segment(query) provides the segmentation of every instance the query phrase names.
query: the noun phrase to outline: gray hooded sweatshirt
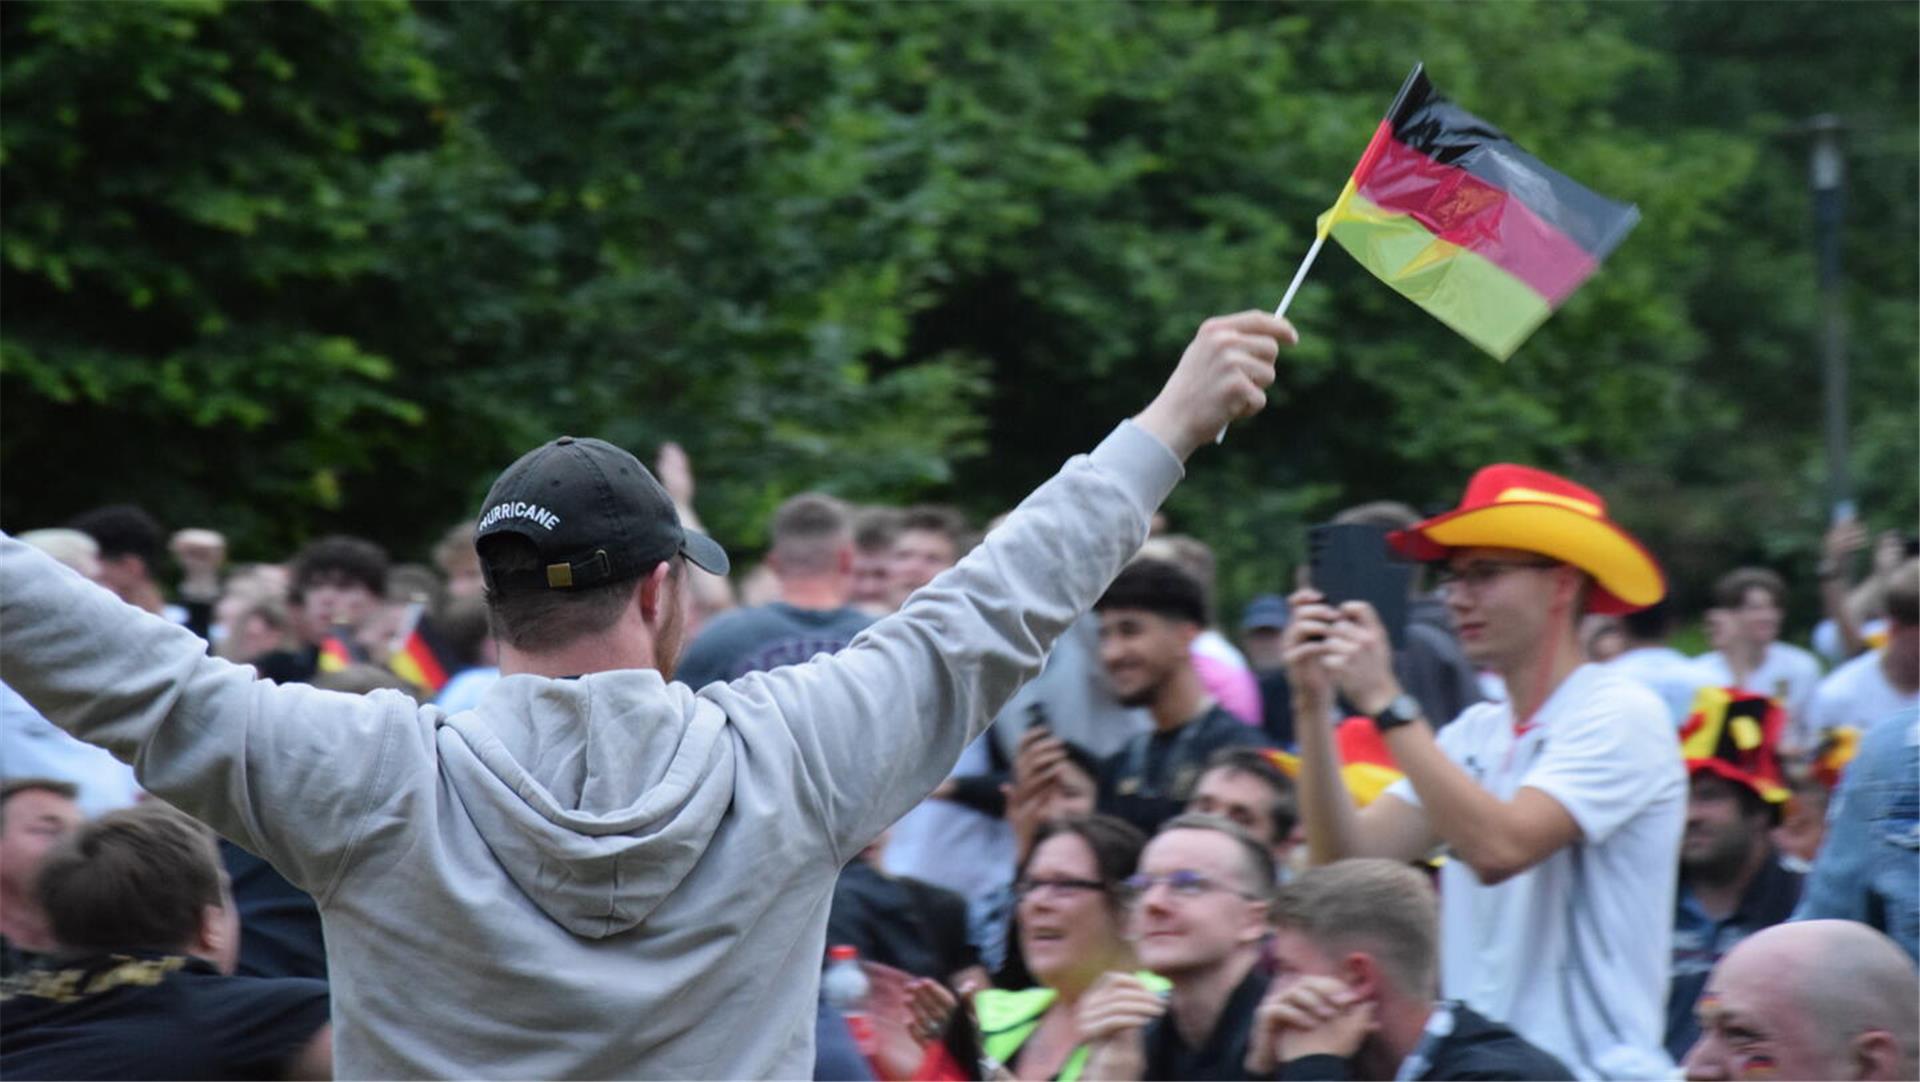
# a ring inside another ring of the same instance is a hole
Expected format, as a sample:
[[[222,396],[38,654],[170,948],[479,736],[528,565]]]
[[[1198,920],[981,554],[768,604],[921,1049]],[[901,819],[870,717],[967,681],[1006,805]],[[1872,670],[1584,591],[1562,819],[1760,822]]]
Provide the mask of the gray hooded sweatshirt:
[[[1007,698],[1040,668],[1050,642],[1097,598],[1144,539],[1149,516],[1182,475],[1176,457],[1130,422],[1038,490],[976,550],[834,656],[694,690],[647,670],[606,671],[570,680],[508,675],[472,710],[450,715],[390,691],[356,696],[257,680],[252,670],[209,657],[192,633],[130,607],[29,547],[0,536],[0,678],[61,727],[133,764],[143,786],[265,859],[318,902],[330,965],[336,1066],[341,1077],[680,1078],[807,1077],[830,894],[841,865],[932,790]]]

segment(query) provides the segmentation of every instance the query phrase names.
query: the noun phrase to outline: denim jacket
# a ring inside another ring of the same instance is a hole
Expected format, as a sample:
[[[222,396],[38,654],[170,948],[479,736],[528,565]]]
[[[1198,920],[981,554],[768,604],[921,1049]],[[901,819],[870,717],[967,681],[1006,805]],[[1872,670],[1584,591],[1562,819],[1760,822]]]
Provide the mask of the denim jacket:
[[[1864,922],[1889,934],[1909,955],[1920,959],[1920,711],[1909,709],[1874,724],[1866,733],[1839,786],[1829,812],[1826,839],[1809,876],[1794,920],[1836,918]]]

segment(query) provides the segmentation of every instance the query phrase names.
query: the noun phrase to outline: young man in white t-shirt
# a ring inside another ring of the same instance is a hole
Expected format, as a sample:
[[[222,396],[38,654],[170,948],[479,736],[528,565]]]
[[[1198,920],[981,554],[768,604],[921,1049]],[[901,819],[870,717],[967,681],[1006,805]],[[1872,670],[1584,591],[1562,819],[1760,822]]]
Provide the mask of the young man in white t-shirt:
[[[1812,752],[1817,735],[1809,726],[1809,706],[1823,670],[1817,658],[1805,649],[1778,641],[1786,600],[1786,586],[1779,575],[1765,568],[1741,568],[1724,575],[1714,586],[1711,619],[1720,622],[1714,633],[1714,650],[1695,659],[1702,686],[1736,687],[1770,696],[1781,704],[1788,717],[1780,751],[1788,756]]]
[[[1296,594],[1286,642],[1301,752],[1300,801],[1315,862],[1357,856],[1417,860],[1444,843],[1451,855],[1442,872],[1442,991],[1557,1056],[1583,1078],[1649,1078],[1672,1072],[1662,1041],[1678,851],[1686,809],[1686,776],[1667,706],[1643,684],[1584,662],[1575,626],[1583,613],[1624,614],[1662,599],[1665,581],[1652,556],[1608,517],[1598,494],[1544,471],[1501,464],[1476,473],[1459,508],[1388,537],[1404,557],[1443,564],[1443,594],[1469,660],[1502,676],[1511,701],[1471,706],[1438,734],[1393,678],[1389,639],[1372,608],[1359,601],[1335,607],[1309,589]],[[1328,716],[1335,689],[1375,721],[1405,778],[1364,809],[1355,809],[1339,779]]]
[[[1864,732],[1871,725],[1902,710],[1920,706],[1920,560],[1910,560],[1892,574],[1885,596],[1888,614],[1886,643],[1879,650],[1864,654],[1839,667],[1820,683],[1812,698],[1807,729],[1816,742],[1830,729],[1850,727]]]

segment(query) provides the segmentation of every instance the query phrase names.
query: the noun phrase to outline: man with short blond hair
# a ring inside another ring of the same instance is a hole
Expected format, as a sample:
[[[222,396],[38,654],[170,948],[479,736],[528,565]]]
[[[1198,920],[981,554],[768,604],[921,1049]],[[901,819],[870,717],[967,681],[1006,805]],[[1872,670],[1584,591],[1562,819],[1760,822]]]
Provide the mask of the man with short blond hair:
[[[849,606],[854,548],[849,510],[840,500],[820,493],[802,493],[781,503],[771,522],[772,544],[766,562],[778,583],[779,599],[767,604],[729,610],[711,618],[689,645],[676,675],[692,688],[809,660],[815,655],[836,653],[873,622],[871,617]]]
[[[1566,1066],[1506,1027],[1483,1018],[1461,1002],[1436,1001],[1438,981],[1438,909],[1427,877],[1404,863],[1355,858],[1312,869],[1282,889],[1274,904],[1273,983],[1257,1014],[1255,1038],[1246,1063],[1249,1073],[1297,1082],[1313,1079],[1573,1079]]]

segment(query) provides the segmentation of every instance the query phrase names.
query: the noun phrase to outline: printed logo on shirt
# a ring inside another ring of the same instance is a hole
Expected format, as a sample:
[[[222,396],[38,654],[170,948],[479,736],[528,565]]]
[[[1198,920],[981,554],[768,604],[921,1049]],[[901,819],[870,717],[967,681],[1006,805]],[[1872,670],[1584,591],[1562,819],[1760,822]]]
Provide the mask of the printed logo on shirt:
[[[8,981],[0,992],[0,1000],[23,996],[65,1004],[72,1003],[122,987],[149,987],[159,985],[168,974],[182,968],[187,961],[184,957],[171,956],[154,959],[126,958],[117,965],[89,976],[87,969],[31,969]]]
[[[1181,766],[1175,773],[1172,788],[1172,794],[1174,798],[1183,802],[1191,797],[1199,775],[1199,766],[1189,764]]]

